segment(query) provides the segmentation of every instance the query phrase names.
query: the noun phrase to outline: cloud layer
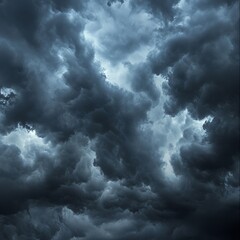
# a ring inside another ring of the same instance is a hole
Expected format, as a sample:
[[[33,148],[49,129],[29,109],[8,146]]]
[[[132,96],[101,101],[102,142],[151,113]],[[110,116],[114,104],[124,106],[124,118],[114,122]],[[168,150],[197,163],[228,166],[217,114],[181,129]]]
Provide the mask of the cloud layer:
[[[99,1],[29,0],[1,0],[0,5],[0,223],[1,228],[0,239],[107,240],[161,239],[180,240],[193,239],[220,240],[238,239],[239,209],[239,34],[239,1],[209,1],[191,0],[179,1],[103,0]]]

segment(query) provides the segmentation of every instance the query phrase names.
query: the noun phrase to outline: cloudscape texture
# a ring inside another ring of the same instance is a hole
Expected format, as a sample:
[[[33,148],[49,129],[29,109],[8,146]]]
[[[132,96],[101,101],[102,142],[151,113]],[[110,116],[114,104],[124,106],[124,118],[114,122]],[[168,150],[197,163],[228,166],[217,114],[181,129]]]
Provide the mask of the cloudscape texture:
[[[238,239],[239,211],[239,10],[239,2],[234,0],[63,0],[0,0],[0,240],[233,240]]]

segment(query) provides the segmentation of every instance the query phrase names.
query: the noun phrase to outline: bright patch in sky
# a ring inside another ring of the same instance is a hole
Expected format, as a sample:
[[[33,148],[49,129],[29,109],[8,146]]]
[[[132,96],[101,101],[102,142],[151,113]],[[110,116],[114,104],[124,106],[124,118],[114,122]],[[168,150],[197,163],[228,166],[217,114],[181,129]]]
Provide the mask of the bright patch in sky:
[[[15,129],[15,130],[4,136],[2,136],[2,142],[5,144],[10,145],[14,145],[20,149],[22,158],[25,164],[28,165],[32,165],[35,161],[35,157],[37,152],[45,152],[50,155],[52,151],[53,153],[50,142],[46,142],[43,138],[37,136],[36,131],[34,130],[27,130],[27,129],[20,126],[19,127]]]

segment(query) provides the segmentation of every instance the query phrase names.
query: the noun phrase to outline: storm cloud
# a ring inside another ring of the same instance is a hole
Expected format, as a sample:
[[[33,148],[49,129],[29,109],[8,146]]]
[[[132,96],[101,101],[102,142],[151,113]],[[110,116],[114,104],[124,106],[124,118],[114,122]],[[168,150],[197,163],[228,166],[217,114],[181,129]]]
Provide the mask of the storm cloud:
[[[190,239],[223,240],[238,239],[239,207],[239,2],[234,0],[228,1],[183,0],[179,1],[103,0],[78,1],[50,0],[1,0],[0,5],[0,219],[0,239],[19,240],[36,239],[71,240],[153,240],[157,239],[182,240]]]

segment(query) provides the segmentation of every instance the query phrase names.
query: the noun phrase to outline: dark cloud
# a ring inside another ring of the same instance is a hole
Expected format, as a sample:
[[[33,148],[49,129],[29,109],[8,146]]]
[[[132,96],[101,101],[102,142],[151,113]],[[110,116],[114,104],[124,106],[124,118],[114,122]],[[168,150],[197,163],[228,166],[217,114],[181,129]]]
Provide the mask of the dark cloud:
[[[131,1],[131,3],[135,8],[139,8],[139,5],[141,9],[143,7],[145,8],[151,13],[155,15],[160,15],[161,17],[162,15],[161,20],[164,21],[166,20],[164,19],[171,20],[174,18],[174,14],[175,10],[174,8],[177,4],[179,1],[180,0],[175,0],[171,1],[167,0],[168,1],[156,1],[152,0],[148,1],[139,0],[135,1]]]
[[[124,0],[111,0],[107,2],[107,4],[109,7],[114,3],[118,2],[122,4],[124,3]]]
[[[171,0],[162,1],[148,0],[150,1],[136,0],[137,1],[129,0],[130,4],[132,5],[134,9],[139,10],[140,10],[143,8],[147,9],[148,12],[155,15],[155,14],[161,16],[161,14],[164,18],[162,20],[165,18],[170,19],[172,19],[174,16],[174,8],[177,4],[179,1],[180,0],[169,1]],[[127,0],[112,0],[107,2],[107,5],[110,7],[113,3],[117,3],[118,2],[122,4],[125,2],[127,2]]]
[[[132,85],[132,89],[136,92],[142,92],[146,93],[149,97],[151,99],[154,101],[158,100],[159,98],[160,93],[155,84],[154,81],[151,69],[148,65],[147,63],[142,63],[138,65],[135,65],[127,64],[127,66],[132,74],[132,76],[130,79]]]
[[[238,94],[238,43],[237,45],[238,34],[236,30],[238,25],[237,12],[238,4],[220,9],[212,9],[196,12],[186,25],[172,31],[171,35],[161,47],[161,52],[153,55],[153,71],[157,74],[169,72],[169,79],[166,88],[170,96],[170,100],[166,106],[167,113],[174,114],[184,108],[188,108],[194,117],[201,118],[214,113],[212,112],[224,107],[236,113]]]
[[[0,239],[65,239],[108,240],[127,239],[199,239],[214,240],[237,239],[239,216],[238,176],[239,152],[239,114],[238,89],[239,65],[237,1],[131,1],[33,1],[29,0],[19,1],[0,1],[0,193]],[[124,63],[129,89],[114,85],[105,75],[101,65],[108,60],[113,68]],[[101,59],[97,59],[98,47],[88,41],[85,27],[96,15],[101,21],[101,26],[107,34],[104,38],[90,31],[102,45]],[[149,31],[141,19],[148,14],[155,24]],[[153,50],[145,58],[137,59],[143,47]],[[129,13],[129,19],[124,19],[124,13],[113,9],[116,2],[120,3],[118,7]],[[102,24],[109,14],[112,20],[110,28]],[[143,24],[143,30],[136,28],[140,25],[134,22],[132,15]],[[104,12],[99,15],[91,10],[95,8]]]

